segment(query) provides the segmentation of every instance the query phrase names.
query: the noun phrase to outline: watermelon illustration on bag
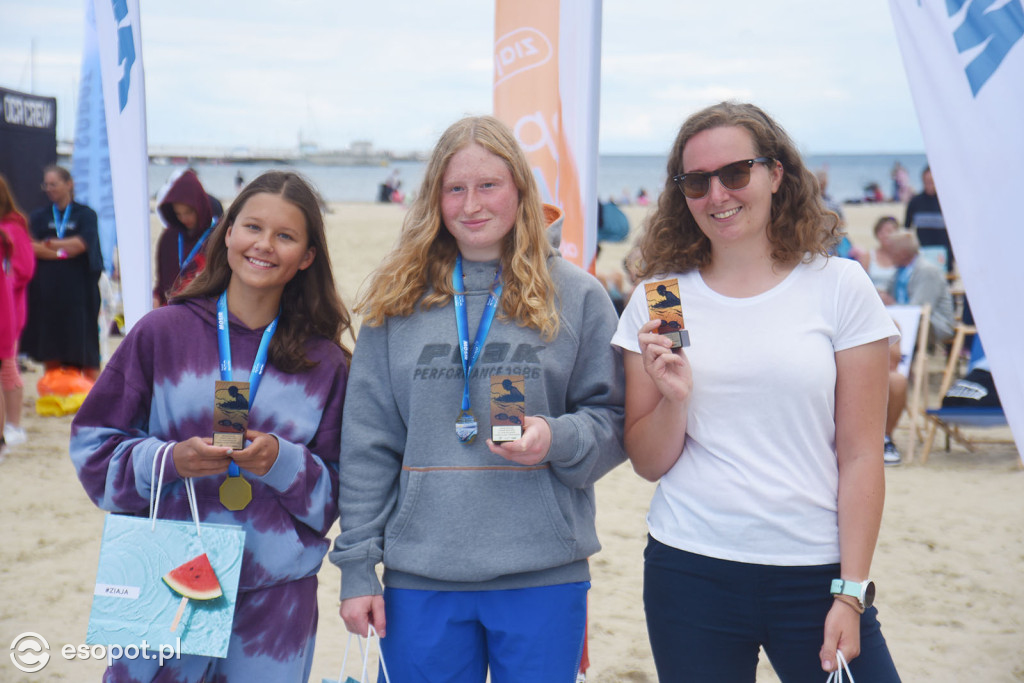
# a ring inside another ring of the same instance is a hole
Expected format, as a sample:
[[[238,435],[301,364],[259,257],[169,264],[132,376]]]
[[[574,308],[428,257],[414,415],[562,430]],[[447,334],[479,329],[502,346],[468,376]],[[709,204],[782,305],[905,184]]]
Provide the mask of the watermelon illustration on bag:
[[[181,601],[170,630],[175,631],[189,599],[200,601],[212,600],[222,596],[222,589],[206,553],[203,553],[165,574],[162,579],[168,586],[182,597]]]

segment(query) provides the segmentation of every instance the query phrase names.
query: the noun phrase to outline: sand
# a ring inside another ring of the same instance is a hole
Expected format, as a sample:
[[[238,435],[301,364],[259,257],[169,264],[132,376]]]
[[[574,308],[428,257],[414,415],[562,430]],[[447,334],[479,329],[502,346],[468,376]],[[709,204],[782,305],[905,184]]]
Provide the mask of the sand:
[[[1024,563],[1024,474],[1013,446],[987,446],[972,455],[956,444],[946,453],[940,440],[927,465],[914,464],[886,470],[888,496],[872,574],[878,586],[877,603],[884,632],[904,681],[1024,681],[1024,588],[1019,569]],[[0,663],[0,681],[99,681],[104,664],[95,660],[65,659],[60,652],[64,644],[79,646],[85,637],[104,515],[85,497],[66,454],[70,417],[39,417],[33,410],[38,369],[27,374],[23,424],[28,429],[29,443],[12,449],[0,467],[0,642],[10,643],[22,632],[37,632],[49,641],[51,661],[39,674],[21,674],[6,656]],[[646,532],[644,517],[653,488],[624,464],[598,483],[598,527],[604,549],[592,559],[593,585],[590,595],[590,682],[656,682],[645,629],[641,596],[642,554]],[[327,218],[332,259],[340,291],[352,303],[366,275],[397,237],[404,210],[395,205],[335,204]],[[347,636],[337,612],[338,570],[326,561],[321,571],[319,635],[311,681],[337,677]],[[902,217],[902,207],[891,205],[846,207],[850,236],[857,246],[872,247],[871,226],[876,218],[889,212]],[[629,244],[604,246],[598,268],[607,272],[618,267]],[[763,656],[758,681],[778,681]],[[626,207],[635,231],[647,209]],[[905,448],[909,435],[905,417],[896,441]]]

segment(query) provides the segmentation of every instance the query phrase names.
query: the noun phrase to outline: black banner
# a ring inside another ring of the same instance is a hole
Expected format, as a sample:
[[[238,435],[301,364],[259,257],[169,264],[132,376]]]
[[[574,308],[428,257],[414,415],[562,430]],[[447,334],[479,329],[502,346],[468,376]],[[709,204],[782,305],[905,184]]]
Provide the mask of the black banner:
[[[46,97],[0,88],[0,173],[5,177],[20,208],[27,213],[46,205],[49,201],[41,189],[43,169],[57,160],[56,141],[57,100],[52,97]]]

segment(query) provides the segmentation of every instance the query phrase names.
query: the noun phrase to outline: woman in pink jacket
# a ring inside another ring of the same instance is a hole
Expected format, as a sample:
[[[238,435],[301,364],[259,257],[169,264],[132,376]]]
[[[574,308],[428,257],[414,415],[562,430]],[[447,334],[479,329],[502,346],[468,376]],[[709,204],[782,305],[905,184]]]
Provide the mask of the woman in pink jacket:
[[[25,430],[20,426],[23,385],[16,359],[18,342],[27,317],[27,286],[35,271],[36,262],[27,228],[27,220],[18,207],[4,177],[0,174],[0,240],[3,244],[3,265],[0,286],[0,383],[6,420],[3,429],[3,438],[7,445],[18,445],[26,440]]]

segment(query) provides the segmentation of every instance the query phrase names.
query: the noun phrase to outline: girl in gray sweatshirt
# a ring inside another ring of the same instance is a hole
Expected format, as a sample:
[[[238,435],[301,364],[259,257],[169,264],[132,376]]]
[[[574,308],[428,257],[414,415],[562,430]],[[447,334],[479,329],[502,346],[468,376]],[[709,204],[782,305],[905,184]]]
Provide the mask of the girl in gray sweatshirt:
[[[329,558],[342,569],[341,615],[350,631],[364,635],[371,624],[381,633],[384,658],[393,681],[484,680],[489,669],[493,681],[572,681],[579,665],[584,633],[590,556],[600,548],[595,529],[594,482],[625,459],[622,449],[623,381],[620,358],[609,342],[618,322],[611,301],[597,279],[561,258],[547,238],[546,227],[561,214],[543,205],[528,162],[509,128],[492,117],[473,117],[456,122],[443,135],[433,153],[421,189],[406,218],[399,244],[373,275],[359,309],[365,317],[354,354],[345,408],[340,469],[341,533]],[[497,444],[491,440],[491,380],[495,375],[522,383],[526,411],[520,438]],[[383,562],[383,592],[376,569]]]

